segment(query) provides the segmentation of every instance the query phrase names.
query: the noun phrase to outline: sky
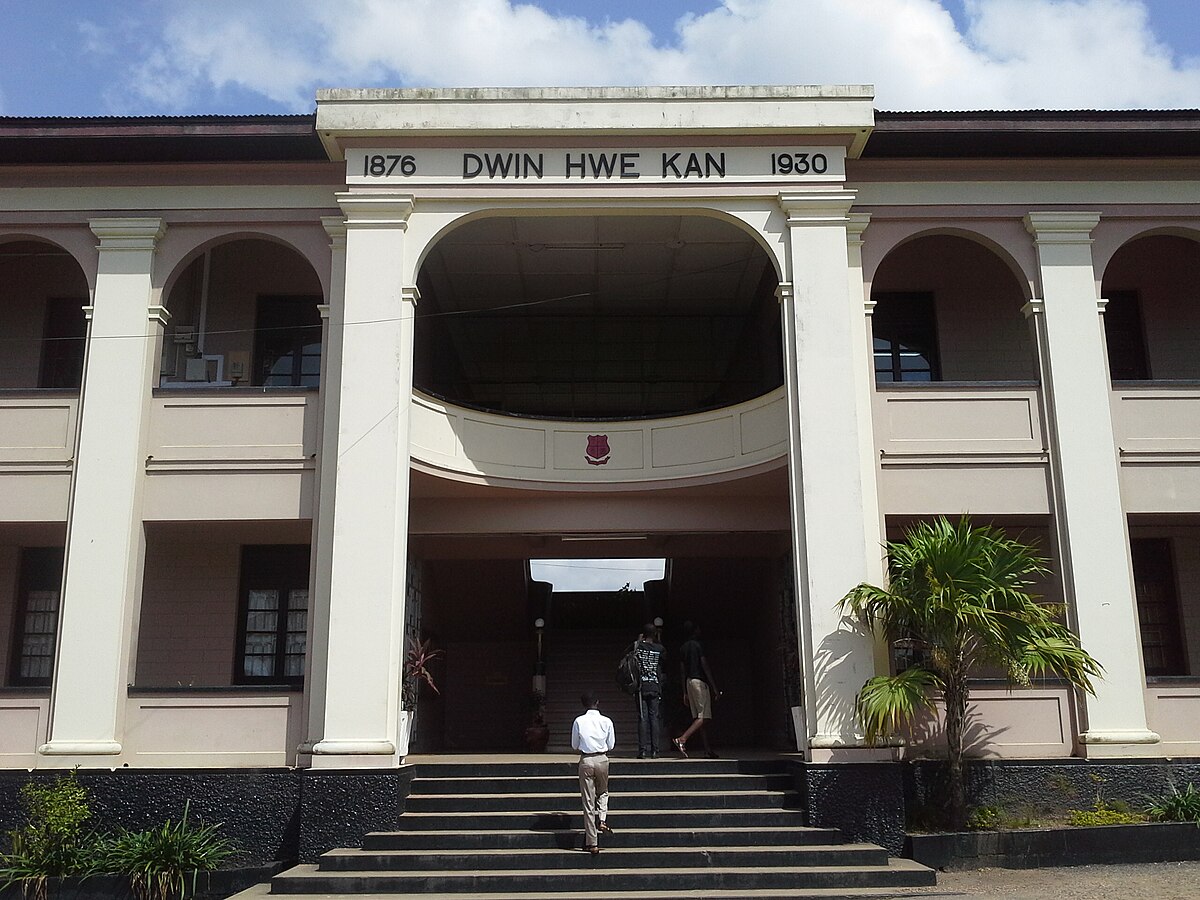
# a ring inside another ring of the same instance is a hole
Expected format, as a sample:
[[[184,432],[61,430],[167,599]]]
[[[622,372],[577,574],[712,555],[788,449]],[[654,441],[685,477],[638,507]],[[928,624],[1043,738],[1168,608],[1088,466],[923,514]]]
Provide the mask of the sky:
[[[522,86],[684,84],[874,84],[879,109],[1200,108],[1200,0],[536,0],[210,0],[0,0],[0,116],[46,116],[289,113],[312,112],[318,87]]]
[[[615,591],[628,584],[632,590],[641,590],[646,580],[659,580],[664,576],[665,564],[664,559],[548,559],[530,561],[531,574],[534,579],[551,583],[556,590],[575,591]]]

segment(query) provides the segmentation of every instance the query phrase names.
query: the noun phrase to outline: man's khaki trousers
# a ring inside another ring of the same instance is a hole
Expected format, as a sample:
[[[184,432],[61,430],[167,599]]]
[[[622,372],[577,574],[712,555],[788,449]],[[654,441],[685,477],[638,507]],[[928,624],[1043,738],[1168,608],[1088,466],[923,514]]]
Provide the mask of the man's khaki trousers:
[[[580,757],[578,769],[585,832],[584,847],[590,847],[598,845],[597,818],[602,821],[607,820],[609,795],[608,790],[609,760],[606,754]]]

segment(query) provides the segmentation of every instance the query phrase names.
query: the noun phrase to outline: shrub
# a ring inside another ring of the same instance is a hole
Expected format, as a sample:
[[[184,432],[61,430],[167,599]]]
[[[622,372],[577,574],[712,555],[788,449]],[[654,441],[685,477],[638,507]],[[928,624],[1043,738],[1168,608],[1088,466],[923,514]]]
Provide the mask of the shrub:
[[[87,789],[79,783],[73,770],[69,775],[57,777],[50,783],[28,782],[19,790],[19,801],[25,812],[27,823],[24,827],[9,832],[10,851],[0,855],[0,888],[20,883],[25,898],[45,900],[48,877],[85,876],[95,871],[97,839],[83,833],[83,825],[90,816]]]
[[[1159,797],[1148,797],[1145,811],[1153,821],[1195,822],[1200,826],[1200,791],[1190,782],[1182,792],[1173,784],[1170,793]]]
[[[172,897],[184,897],[188,893],[189,873],[191,890],[194,894],[199,871],[214,870],[235,853],[234,845],[219,833],[220,825],[195,825],[188,822],[189,800],[179,822],[168,820],[160,827],[138,832],[121,832],[113,838],[105,856],[105,870],[129,875],[135,895],[143,900],[167,900]]]
[[[1119,809],[1107,804],[1103,799],[1098,799],[1092,810],[1070,810],[1068,815],[1067,824],[1076,827],[1085,827],[1113,825],[1139,824],[1146,821],[1146,816],[1140,813],[1132,812],[1127,809]]]

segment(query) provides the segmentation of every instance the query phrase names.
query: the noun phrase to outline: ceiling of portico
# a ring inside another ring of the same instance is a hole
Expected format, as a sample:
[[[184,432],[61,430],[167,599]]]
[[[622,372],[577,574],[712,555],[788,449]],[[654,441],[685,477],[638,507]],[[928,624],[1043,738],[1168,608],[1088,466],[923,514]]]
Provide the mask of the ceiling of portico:
[[[709,216],[527,216],[480,219],[452,231],[433,248],[421,271],[417,335],[417,386],[450,400],[497,411],[548,417],[591,418],[668,415],[729,404],[765,393],[781,383],[778,317],[774,311],[775,271],[766,253],[746,231]]]

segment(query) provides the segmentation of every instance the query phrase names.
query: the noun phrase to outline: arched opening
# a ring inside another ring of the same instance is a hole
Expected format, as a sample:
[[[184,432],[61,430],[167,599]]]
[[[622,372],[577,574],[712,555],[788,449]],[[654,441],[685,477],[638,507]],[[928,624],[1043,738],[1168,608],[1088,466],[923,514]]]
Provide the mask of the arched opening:
[[[11,389],[39,388],[78,391],[82,377],[86,324],[83,309],[88,303],[89,290],[83,271],[69,252],[47,241],[23,239],[0,243],[0,334],[3,338],[0,372],[0,388]]]
[[[1138,238],[1122,246],[1114,255],[1106,268],[1102,281],[1102,295],[1107,301],[1104,318],[1111,376],[1114,381],[1165,380],[1190,380],[1200,378],[1200,275],[1200,243],[1186,237],[1158,234]]]
[[[324,302],[319,277],[306,259],[290,247],[262,238],[238,238],[207,247],[174,278],[166,303],[171,316],[165,335],[160,384],[171,388],[204,386],[317,387],[321,375],[321,325],[318,306]]]
[[[417,310],[415,382],[418,389],[456,404],[496,412],[547,418],[642,418],[670,416],[730,405],[768,393],[783,383],[780,325],[774,294],[778,281],[770,258],[750,234],[731,224],[708,216],[637,216],[496,217],[474,220],[446,234],[430,252],[417,279],[422,298]]]
[[[876,383],[913,382],[1031,381],[1037,378],[1035,349],[1020,309],[1027,299],[1011,269],[995,252],[970,238],[939,234],[919,237],[896,248],[881,263],[873,281],[871,295],[876,304],[872,318]]]
[[[1147,448],[1164,454],[1189,445],[1196,434],[1194,408],[1200,400],[1200,289],[1200,243],[1189,237],[1160,233],[1138,237],[1119,248],[1104,271],[1101,293],[1106,302],[1103,319],[1114,398],[1114,422],[1123,451]],[[1200,515],[1185,511],[1166,512],[1177,489],[1174,478],[1166,482],[1155,504],[1164,512],[1129,515],[1128,525],[1144,670],[1153,691],[1170,690],[1170,680],[1200,674],[1200,595],[1195,588],[1200,578]],[[1153,724],[1168,740],[1178,737],[1178,726],[1167,716]],[[1146,421],[1156,421],[1160,438],[1147,442]]]

